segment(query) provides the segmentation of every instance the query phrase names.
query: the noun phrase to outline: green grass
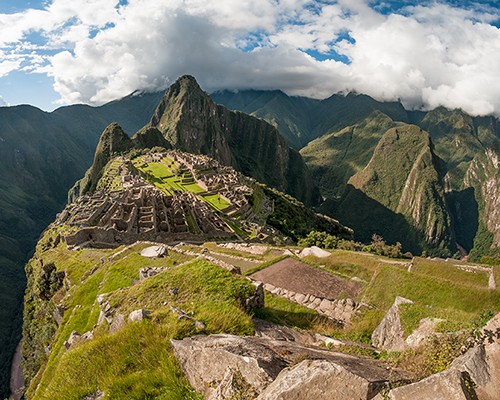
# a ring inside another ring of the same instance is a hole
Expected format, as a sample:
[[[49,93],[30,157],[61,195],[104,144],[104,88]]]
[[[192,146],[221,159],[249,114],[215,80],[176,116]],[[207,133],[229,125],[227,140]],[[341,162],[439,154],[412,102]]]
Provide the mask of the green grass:
[[[204,200],[204,201],[212,206],[215,210],[220,211],[221,211],[226,208],[231,206],[231,204],[222,198],[217,194],[214,194],[210,195],[204,195],[200,197]]]
[[[399,306],[401,323],[404,331],[405,337],[409,336],[413,331],[419,327],[421,319],[428,318],[437,318],[446,320],[447,324],[440,324],[441,330],[446,327],[450,330],[456,331],[469,328],[471,327],[470,321],[474,319],[476,315],[473,313],[469,313],[454,309],[446,309],[435,307],[430,307],[418,304],[403,304]]]
[[[74,329],[82,333],[92,328],[97,321],[99,310],[95,302],[100,282],[110,280],[109,287],[116,286],[128,275],[135,275],[139,267],[151,262],[166,263],[173,261],[167,259],[147,260],[133,252],[124,256],[114,264],[105,264],[102,269],[73,290],[66,306],[74,308],[67,311],[54,340],[50,357],[28,391],[28,398],[41,399],[79,399],[101,388],[112,399],[202,399],[191,388],[184,377],[170,347],[169,339],[186,337],[199,333],[225,333],[243,335],[253,335],[253,325],[249,315],[240,309],[246,298],[256,291],[244,278],[235,278],[228,271],[201,260],[170,269],[146,280],[140,284],[110,293],[107,297],[111,305],[125,315],[141,307],[155,312],[141,323],[127,325],[116,334],[108,335],[104,326],[95,331],[96,339],[75,346],[69,351],[64,350],[63,343]],[[179,320],[165,304],[172,304],[187,311],[207,325],[202,332],[194,328],[194,319]],[[178,287],[177,295],[170,294],[169,289]],[[108,289],[104,285],[100,291]],[[83,307],[73,307],[77,303]]]
[[[407,272],[389,265],[381,264],[372,283],[367,289],[366,300],[383,310],[389,309],[398,295],[409,299],[417,303],[443,308],[453,308],[470,313],[476,313],[483,309],[488,308],[495,310],[500,310],[500,294],[498,290],[493,291],[475,286],[469,286],[459,282],[453,282],[446,280]]]

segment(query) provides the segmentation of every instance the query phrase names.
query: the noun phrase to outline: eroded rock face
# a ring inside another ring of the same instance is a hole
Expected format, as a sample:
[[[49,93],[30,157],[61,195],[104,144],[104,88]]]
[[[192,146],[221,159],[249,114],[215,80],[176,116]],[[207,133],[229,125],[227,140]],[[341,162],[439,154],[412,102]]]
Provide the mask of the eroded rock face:
[[[372,341],[373,345],[383,350],[392,351],[404,351],[408,346],[403,338],[404,332],[401,325],[399,310],[398,306],[401,304],[413,304],[412,301],[399,296],[397,296],[393,305],[389,310],[379,325],[372,334]]]
[[[318,360],[315,361],[305,360],[293,367],[284,369],[278,376],[276,380],[268,386],[264,392],[258,398],[258,400],[284,400],[305,399],[312,400],[335,399],[370,399],[381,389],[381,382],[374,382],[351,372],[342,366],[328,361]]]

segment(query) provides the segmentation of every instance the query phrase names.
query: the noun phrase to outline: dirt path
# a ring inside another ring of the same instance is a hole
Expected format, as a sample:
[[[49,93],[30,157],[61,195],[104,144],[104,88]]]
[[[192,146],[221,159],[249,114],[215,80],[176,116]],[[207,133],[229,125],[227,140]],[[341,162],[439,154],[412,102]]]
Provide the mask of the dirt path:
[[[266,283],[298,293],[308,294],[312,294],[317,297],[332,299],[339,297],[342,292],[346,292],[350,298],[356,298],[361,292],[363,286],[359,283],[350,281],[303,263],[292,258],[287,258],[251,275],[251,278]]]
[[[16,352],[13,359],[11,371],[10,387],[11,393],[9,399],[20,400],[21,396],[19,393],[21,388],[25,385],[22,377],[21,356],[21,341],[16,348]]]

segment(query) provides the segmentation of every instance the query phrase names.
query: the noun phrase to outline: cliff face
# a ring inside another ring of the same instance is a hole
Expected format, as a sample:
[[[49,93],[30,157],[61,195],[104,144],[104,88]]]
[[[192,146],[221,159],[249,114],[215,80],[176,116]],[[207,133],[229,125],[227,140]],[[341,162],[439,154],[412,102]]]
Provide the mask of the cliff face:
[[[403,215],[409,219],[414,227],[425,237],[425,241],[431,245],[449,248],[454,240],[451,224],[451,220],[444,196],[444,190],[440,164],[440,160],[434,152],[433,144],[428,134],[416,126],[406,125],[390,129],[380,141],[375,150],[372,158],[364,170],[351,177],[348,183],[393,212]]]
[[[476,250],[480,247],[484,247],[484,251],[492,250],[495,252],[500,246],[500,145],[495,144],[478,154],[470,164],[464,178],[463,185],[465,189],[470,188],[474,188],[474,194],[479,213],[479,221],[483,229],[480,228],[474,244]]]
[[[193,77],[183,76],[169,88],[154,114],[148,127],[157,128],[173,148],[196,154],[205,154],[226,165],[230,165],[244,174],[253,177],[261,182],[290,194],[309,205],[316,205],[320,199],[319,191],[312,181],[311,176],[300,155],[289,147],[276,128],[264,121],[240,112],[234,112],[214,103],[206,93],[202,91]]]

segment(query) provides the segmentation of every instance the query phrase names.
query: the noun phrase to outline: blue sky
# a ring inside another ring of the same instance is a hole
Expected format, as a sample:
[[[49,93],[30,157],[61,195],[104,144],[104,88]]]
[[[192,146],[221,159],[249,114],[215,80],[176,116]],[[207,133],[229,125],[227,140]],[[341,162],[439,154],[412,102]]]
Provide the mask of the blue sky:
[[[337,92],[355,91],[368,94],[380,100],[401,100],[406,107],[427,109],[442,105],[451,108],[461,108],[474,115],[500,114],[500,1],[401,1],[341,0],[335,1],[279,0],[3,0],[0,5],[0,105],[31,104],[48,111],[67,104],[81,103],[97,105],[122,97],[136,90],[151,91],[164,90],[182,74],[193,74],[207,92],[222,89],[280,89],[289,94],[323,98]]]

